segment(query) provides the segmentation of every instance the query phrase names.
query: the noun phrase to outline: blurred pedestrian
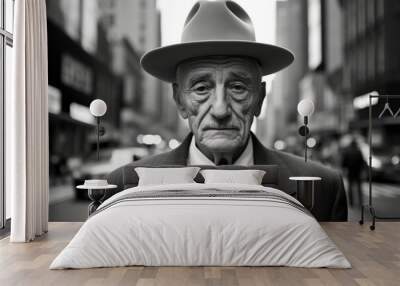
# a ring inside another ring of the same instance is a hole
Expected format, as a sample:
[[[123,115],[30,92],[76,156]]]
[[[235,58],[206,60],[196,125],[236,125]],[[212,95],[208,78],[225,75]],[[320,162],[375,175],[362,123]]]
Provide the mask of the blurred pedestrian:
[[[362,181],[361,177],[365,164],[361,151],[355,139],[353,139],[348,147],[344,151],[342,159],[342,166],[347,175],[348,183],[348,191],[349,203],[352,207],[354,203],[353,199],[354,193],[354,186],[357,192],[358,200],[359,205],[362,205],[363,201],[362,200]]]

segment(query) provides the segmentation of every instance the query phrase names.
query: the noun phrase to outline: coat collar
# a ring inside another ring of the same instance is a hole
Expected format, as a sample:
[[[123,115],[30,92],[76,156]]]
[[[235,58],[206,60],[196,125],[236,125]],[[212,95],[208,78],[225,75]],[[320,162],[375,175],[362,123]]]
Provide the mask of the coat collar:
[[[186,165],[186,161],[188,157],[188,155],[191,139],[193,135],[193,133],[189,133],[185,138],[181,144],[176,148],[170,152],[170,156],[167,157],[171,160],[168,164],[175,165]]]

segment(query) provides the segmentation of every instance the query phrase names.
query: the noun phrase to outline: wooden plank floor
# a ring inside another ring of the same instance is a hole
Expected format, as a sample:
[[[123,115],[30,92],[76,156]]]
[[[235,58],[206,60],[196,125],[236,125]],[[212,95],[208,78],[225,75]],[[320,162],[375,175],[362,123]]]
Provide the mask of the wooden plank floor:
[[[148,286],[213,285],[242,286],[283,285],[359,285],[365,286],[376,285],[388,286],[400,284],[400,222],[378,222],[377,229],[373,232],[369,230],[368,225],[360,226],[355,223],[346,222],[344,223],[322,223],[323,227],[344,253],[352,264],[353,268],[348,270],[336,269],[314,269],[279,267],[131,267],[109,268],[78,270],[48,270],[49,265],[55,257],[66,245],[80,227],[82,223],[50,223],[48,234],[31,243],[9,243],[8,237],[0,241],[0,285],[4,286],[29,285],[69,285],[125,285]]]

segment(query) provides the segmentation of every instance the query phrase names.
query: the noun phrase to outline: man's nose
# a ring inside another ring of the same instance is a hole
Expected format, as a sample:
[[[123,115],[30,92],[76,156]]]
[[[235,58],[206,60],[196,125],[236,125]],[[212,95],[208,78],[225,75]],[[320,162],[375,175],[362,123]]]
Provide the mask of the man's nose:
[[[211,115],[218,119],[223,119],[229,116],[230,114],[230,108],[226,98],[225,90],[223,85],[218,85],[215,89],[214,100],[212,103],[211,111]]]

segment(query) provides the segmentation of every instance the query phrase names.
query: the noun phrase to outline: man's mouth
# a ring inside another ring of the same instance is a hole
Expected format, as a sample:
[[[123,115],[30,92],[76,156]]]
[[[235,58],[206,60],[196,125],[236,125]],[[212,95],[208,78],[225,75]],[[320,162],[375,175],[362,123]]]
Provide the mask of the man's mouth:
[[[240,128],[231,126],[229,127],[206,127],[203,129],[204,131],[211,130],[218,130],[225,131],[240,130],[238,129]]]

